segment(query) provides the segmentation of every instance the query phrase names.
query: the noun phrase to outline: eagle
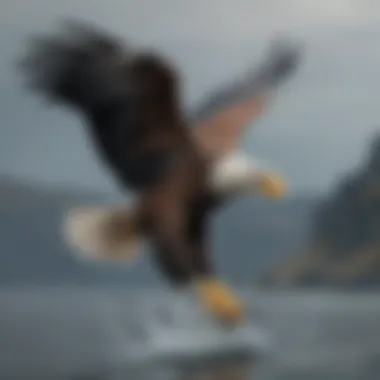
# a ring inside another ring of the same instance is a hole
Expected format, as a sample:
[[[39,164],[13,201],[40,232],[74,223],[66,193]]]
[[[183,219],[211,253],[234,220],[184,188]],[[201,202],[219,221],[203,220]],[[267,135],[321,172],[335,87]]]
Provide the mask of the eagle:
[[[289,41],[274,41],[265,60],[236,79],[209,93],[192,114],[185,112],[182,102],[179,73],[172,63],[156,52],[125,43],[118,37],[95,25],[77,20],[65,20],[57,32],[38,35],[28,41],[27,51],[20,61],[20,67],[29,88],[53,103],[74,111],[80,118],[105,168],[109,170],[121,192],[131,192],[133,199],[116,206],[87,207],[70,209],[64,223],[67,241],[81,257],[93,259],[130,259],[137,256],[145,243],[149,244],[157,266],[170,285],[179,288],[192,285],[200,302],[215,319],[223,323],[235,324],[244,320],[246,313],[245,305],[227,284],[220,279],[213,266],[208,237],[210,218],[216,210],[237,195],[247,193],[276,198],[283,197],[286,189],[285,181],[278,173],[265,170],[239,148],[240,141],[248,127],[266,110],[276,90],[298,67],[301,55],[301,47]]]

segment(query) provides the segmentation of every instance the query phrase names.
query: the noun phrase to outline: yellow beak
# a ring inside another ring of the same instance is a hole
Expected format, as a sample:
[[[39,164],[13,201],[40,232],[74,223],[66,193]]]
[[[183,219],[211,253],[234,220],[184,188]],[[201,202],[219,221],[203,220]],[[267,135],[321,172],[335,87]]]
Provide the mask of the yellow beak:
[[[285,181],[280,175],[273,173],[265,173],[260,176],[259,183],[259,193],[271,198],[282,198],[286,195],[287,191],[287,186]]]

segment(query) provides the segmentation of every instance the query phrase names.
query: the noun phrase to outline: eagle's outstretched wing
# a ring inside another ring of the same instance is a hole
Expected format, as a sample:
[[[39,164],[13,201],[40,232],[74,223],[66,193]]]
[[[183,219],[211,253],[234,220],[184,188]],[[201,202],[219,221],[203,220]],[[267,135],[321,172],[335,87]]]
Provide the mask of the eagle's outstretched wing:
[[[297,67],[301,57],[301,51],[299,47],[291,44],[282,44],[278,42],[273,46],[269,55],[259,68],[254,69],[239,80],[212,93],[204,103],[196,110],[192,120],[194,134],[200,146],[210,154],[216,156],[222,155],[235,149],[239,143],[247,125],[251,123],[265,111],[269,104],[273,92]]]
[[[33,89],[45,95],[54,101],[77,109],[85,118],[95,144],[103,158],[123,185],[137,191],[147,187],[156,181],[170,162],[173,154],[190,142],[189,133],[182,120],[177,92],[178,83],[175,70],[160,57],[148,52],[133,51],[131,47],[125,48],[121,41],[109,34],[90,25],[71,20],[60,33],[40,37],[32,41],[29,51],[21,66]]]

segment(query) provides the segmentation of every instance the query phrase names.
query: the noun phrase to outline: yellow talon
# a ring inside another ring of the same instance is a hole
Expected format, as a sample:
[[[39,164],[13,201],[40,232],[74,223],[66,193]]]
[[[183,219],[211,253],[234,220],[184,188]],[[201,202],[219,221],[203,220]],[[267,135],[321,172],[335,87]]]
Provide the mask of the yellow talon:
[[[197,281],[196,285],[199,295],[205,308],[221,322],[231,324],[236,324],[242,321],[245,315],[245,305],[230,291],[226,285],[214,279],[204,279]]]
[[[266,196],[273,198],[281,198],[285,196],[286,192],[286,184],[284,179],[278,175],[274,174],[270,173],[272,174],[265,174],[261,175],[260,182],[261,192]]]

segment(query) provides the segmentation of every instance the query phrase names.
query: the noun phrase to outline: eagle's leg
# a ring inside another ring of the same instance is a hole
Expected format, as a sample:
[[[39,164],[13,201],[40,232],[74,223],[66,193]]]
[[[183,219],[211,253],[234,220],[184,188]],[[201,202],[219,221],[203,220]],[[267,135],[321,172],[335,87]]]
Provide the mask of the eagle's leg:
[[[272,198],[281,198],[285,196],[287,189],[286,182],[279,174],[270,172],[264,172],[257,175],[256,173],[254,176],[254,191],[265,196]]]
[[[205,245],[205,228],[207,209],[206,205],[192,205],[191,211],[184,206],[183,202],[163,202],[160,198],[161,202],[155,202],[152,217],[153,226],[152,236],[156,249],[156,257],[161,270],[169,281],[175,286],[194,285],[204,307],[219,321],[230,324],[236,324],[242,320],[245,314],[245,309],[244,305],[233,292],[214,275],[210,258]]]
[[[195,273],[193,282],[195,286],[196,291],[201,302],[207,311],[211,313],[215,318],[223,323],[232,324],[236,324],[242,321],[245,316],[245,305],[229,287],[215,276],[212,267],[211,258],[207,249],[205,235],[206,230],[205,226],[206,222],[202,215],[195,216],[190,224],[190,239],[193,245],[194,250],[193,261],[193,269]]]
[[[195,283],[198,294],[205,308],[219,320],[224,323],[232,324],[236,324],[240,322],[244,319],[246,311],[245,305],[227,285],[215,277],[205,277],[203,278],[198,278]]]

